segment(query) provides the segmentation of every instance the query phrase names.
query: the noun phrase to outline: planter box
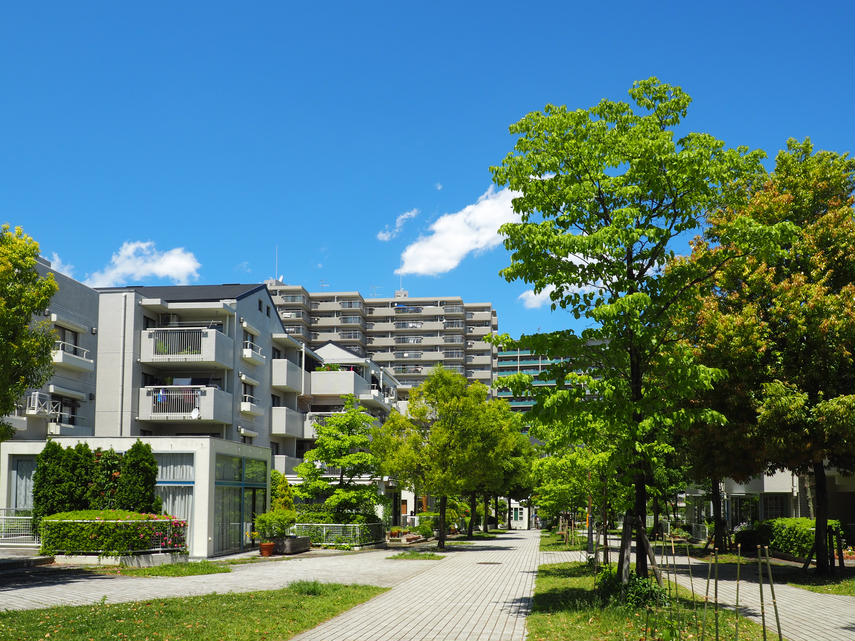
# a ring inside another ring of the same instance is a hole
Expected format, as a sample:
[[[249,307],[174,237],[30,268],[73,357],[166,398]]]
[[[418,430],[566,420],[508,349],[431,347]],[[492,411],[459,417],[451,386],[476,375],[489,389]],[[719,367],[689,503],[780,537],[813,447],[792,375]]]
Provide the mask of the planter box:
[[[299,537],[295,536],[285,538],[281,545],[281,554],[295,554],[310,550],[310,537]]]
[[[129,567],[152,567],[167,564],[184,562],[188,561],[188,555],[184,553],[158,553],[112,556],[82,555],[66,555],[58,554],[53,557],[56,565],[88,565],[111,566],[123,565]]]

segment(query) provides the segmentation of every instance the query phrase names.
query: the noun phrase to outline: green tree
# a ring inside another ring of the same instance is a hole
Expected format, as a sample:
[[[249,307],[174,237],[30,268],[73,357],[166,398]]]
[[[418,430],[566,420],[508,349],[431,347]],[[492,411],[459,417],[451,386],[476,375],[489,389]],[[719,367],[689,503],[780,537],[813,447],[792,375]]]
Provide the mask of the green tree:
[[[707,134],[687,133],[678,139],[674,132],[686,114],[691,98],[680,89],[652,78],[635,83],[629,93],[634,104],[604,100],[592,108],[575,110],[548,105],[544,112],[532,112],[509,129],[519,137],[514,149],[493,172],[495,182],[520,194],[512,202],[521,222],[501,226],[512,264],[501,272],[508,281],[521,280],[531,284],[535,293],[548,292],[554,309],[566,309],[576,318],[584,317],[591,326],[579,334],[572,330],[521,338],[516,345],[553,358],[569,357],[569,363],[553,367],[560,376],[550,393],[551,401],[535,410],[560,417],[578,442],[586,442],[596,428],[605,427],[622,460],[618,467],[634,485],[634,515],[644,523],[654,471],[673,450],[671,429],[677,417],[690,411],[676,402],[712,385],[716,372],[695,362],[690,351],[675,341],[667,311],[688,296],[692,285],[708,278],[720,266],[713,264],[682,264],[679,269],[663,270],[674,257],[672,241],[702,227],[704,214],[721,206],[737,204],[744,193],[734,185],[750,185],[762,172],[760,152],[726,149],[722,142]],[[635,566],[639,576],[647,577],[647,556],[638,553]],[[636,528],[636,544],[642,550],[642,528]],[[742,235],[750,238],[751,228],[740,228]],[[598,420],[579,420],[588,413]]]
[[[0,227],[0,418],[14,413],[16,403],[28,389],[40,387],[52,373],[51,352],[55,338],[47,321],[34,322],[33,318],[48,308],[50,299],[58,289],[51,273],[42,279],[36,270],[36,260],[39,254],[39,245],[18,227],[12,232],[7,224]],[[12,427],[0,419],[0,442],[12,437]]]
[[[73,478],[66,460],[66,450],[56,442],[49,439],[42,450],[36,458],[36,466],[33,477],[33,528],[37,532],[39,523],[43,517],[53,514],[72,510],[74,487],[79,484],[77,479]]]
[[[751,381],[750,410],[756,412],[757,439],[764,444],[764,456],[773,468],[813,474],[816,486],[815,494],[817,571],[828,572],[826,536],[828,514],[827,465],[849,473],[855,469],[855,294],[855,217],[853,213],[853,189],[855,185],[855,160],[830,152],[814,152],[810,141],[789,140],[787,150],[777,154],[775,172],[744,208],[720,211],[713,219],[708,242],[695,244],[693,261],[703,261],[732,249],[728,241],[732,228],[751,220],[766,225],[788,225],[791,231],[779,252],[761,256],[751,256],[719,272],[711,288],[701,292],[698,312],[690,321],[710,335],[727,332],[736,339],[724,365],[736,381]],[[748,421],[737,412],[724,410],[729,419],[735,414],[737,427]],[[705,354],[721,357],[706,341],[703,345]]]
[[[365,513],[374,513],[375,507],[382,502],[376,481],[378,474],[378,462],[370,447],[370,434],[376,420],[358,402],[352,394],[344,397],[344,411],[327,416],[323,423],[316,424],[317,437],[314,448],[306,453],[303,463],[297,466],[296,471],[303,480],[295,489],[295,494],[306,502],[323,502],[328,510],[338,515]]]
[[[111,448],[105,451],[99,448],[94,451],[94,470],[88,488],[88,499],[89,508],[99,510],[116,509],[116,495],[118,484],[118,480],[121,474],[122,456]]]
[[[158,467],[150,445],[137,440],[122,457],[121,468],[117,484],[115,498],[117,509],[124,509],[142,513],[158,512],[160,502],[155,495],[155,488],[158,471]]]
[[[271,501],[271,509],[276,510],[289,510],[291,511],[295,510],[292,490],[286,476],[275,469],[271,471],[271,490],[272,494]]]

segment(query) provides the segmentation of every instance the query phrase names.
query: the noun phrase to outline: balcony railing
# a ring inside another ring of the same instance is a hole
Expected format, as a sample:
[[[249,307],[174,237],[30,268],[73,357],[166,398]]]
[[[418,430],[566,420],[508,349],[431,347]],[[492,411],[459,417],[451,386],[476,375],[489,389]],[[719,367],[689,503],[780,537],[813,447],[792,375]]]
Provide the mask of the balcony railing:
[[[457,305],[446,305],[444,308],[444,312],[447,314],[462,314],[464,310],[463,306]]]
[[[56,340],[54,344],[54,351],[60,351],[71,354],[80,358],[87,359],[89,350],[65,341]]]
[[[417,314],[423,312],[423,307],[419,306],[395,306],[395,314]]]
[[[449,329],[462,329],[464,326],[464,322],[461,320],[451,320],[444,322],[444,328]]]
[[[33,416],[49,416],[53,409],[51,398],[48,394],[36,391],[34,391],[27,395],[26,400],[26,414]]]
[[[243,342],[241,355],[243,359],[253,363],[259,364],[265,362],[265,357],[260,346],[249,340],[244,340]]]
[[[394,342],[398,344],[417,344],[422,343],[425,337],[419,336],[400,336],[396,337]]]
[[[140,388],[139,420],[160,421],[178,420],[183,421],[199,421],[227,423],[232,421],[232,395],[214,387],[189,385],[191,386],[155,386]]]
[[[172,363],[178,364],[191,362],[202,364],[206,363],[231,368],[233,364],[233,341],[219,330],[204,327],[167,327],[142,330],[141,353],[141,362],[165,365]]]
[[[463,344],[464,340],[463,336],[459,335],[452,335],[450,336],[444,336],[443,339],[444,343],[457,344]]]
[[[394,323],[395,329],[419,329],[423,327],[423,321],[399,321]]]

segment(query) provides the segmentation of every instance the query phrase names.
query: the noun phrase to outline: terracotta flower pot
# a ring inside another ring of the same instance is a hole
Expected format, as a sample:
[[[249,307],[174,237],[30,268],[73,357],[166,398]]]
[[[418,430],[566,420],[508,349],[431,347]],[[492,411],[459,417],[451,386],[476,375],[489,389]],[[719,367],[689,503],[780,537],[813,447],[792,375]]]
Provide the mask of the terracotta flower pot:
[[[258,545],[261,557],[269,557],[273,555],[275,544],[274,542],[263,542]]]

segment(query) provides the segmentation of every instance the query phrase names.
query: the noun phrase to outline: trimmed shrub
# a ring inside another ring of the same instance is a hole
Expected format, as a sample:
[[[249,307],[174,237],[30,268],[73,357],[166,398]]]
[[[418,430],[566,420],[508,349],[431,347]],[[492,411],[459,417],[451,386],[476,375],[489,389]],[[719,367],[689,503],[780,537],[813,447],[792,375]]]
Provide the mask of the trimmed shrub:
[[[65,462],[65,451],[56,441],[48,440],[42,451],[36,458],[36,466],[33,477],[33,507],[32,511],[33,521],[33,526],[36,531],[42,518],[48,515],[73,509],[70,496],[76,480],[71,477]]]
[[[158,467],[150,446],[138,440],[123,456],[115,497],[116,505],[119,509],[142,513],[160,512],[160,502],[155,494],[155,489]]]
[[[292,510],[285,510],[279,509],[258,515],[256,518],[255,527],[263,541],[273,541],[277,539],[281,539],[287,536],[291,527],[296,521],[297,513]]]
[[[96,510],[116,509],[116,496],[118,480],[121,474],[122,456],[111,449],[103,451],[99,448],[94,451],[95,464],[91,482],[88,489],[88,500],[89,508]]]
[[[432,525],[426,522],[420,522],[420,523],[415,530],[423,537],[427,539],[433,536],[433,531],[434,529]]]
[[[186,551],[186,522],[167,515],[141,514],[123,510],[86,510],[55,514],[44,517],[40,522],[41,554],[54,554],[58,553],[75,554],[120,555],[155,550]]]
[[[807,557],[814,542],[814,536],[815,520],[806,518],[780,518],[764,521],[760,526],[759,531],[762,545],[766,540],[771,549],[798,557]],[[842,535],[842,529],[838,520],[828,519],[828,530]]]

